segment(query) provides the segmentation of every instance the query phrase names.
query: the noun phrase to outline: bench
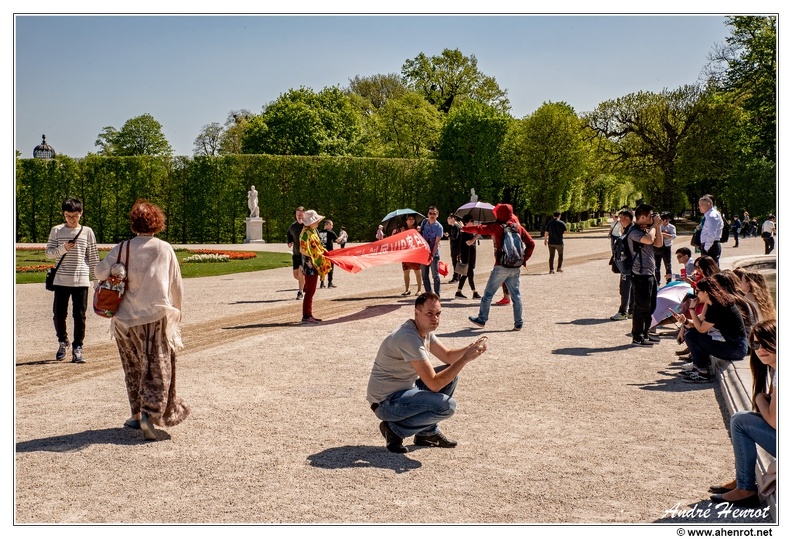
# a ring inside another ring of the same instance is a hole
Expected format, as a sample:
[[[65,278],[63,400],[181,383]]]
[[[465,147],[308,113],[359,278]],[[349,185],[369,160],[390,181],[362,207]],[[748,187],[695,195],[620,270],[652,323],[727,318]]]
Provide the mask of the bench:
[[[752,392],[753,380],[748,359],[734,362],[711,355],[710,357],[713,371],[720,385],[729,416],[738,411],[752,409]],[[758,456],[756,466],[757,477],[765,473],[770,465],[775,459],[760,447],[757,446]],[[771,496],[765,499],[769,507],[773,520],[778,523],[776,491]]]

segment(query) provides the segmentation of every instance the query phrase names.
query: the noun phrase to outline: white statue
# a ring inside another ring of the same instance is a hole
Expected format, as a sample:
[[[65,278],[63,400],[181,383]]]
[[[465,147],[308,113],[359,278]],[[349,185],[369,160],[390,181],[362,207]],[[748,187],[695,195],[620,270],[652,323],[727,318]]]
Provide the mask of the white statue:
[[[250,191],[248,191],[248,205],[250,212],[250,217],[259,218],[258,196],[258,192],[256,190],[253,184]]]
[[[471,188],[470,193],[471,195],[470,202],[477,202],[478,200],[478,196],[475,192],[475,188]]]

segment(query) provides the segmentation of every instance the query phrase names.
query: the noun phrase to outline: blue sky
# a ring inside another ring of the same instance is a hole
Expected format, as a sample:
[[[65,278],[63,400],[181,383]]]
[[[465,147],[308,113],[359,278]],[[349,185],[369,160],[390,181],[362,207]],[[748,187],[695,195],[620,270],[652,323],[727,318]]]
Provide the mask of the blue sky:
[[[545,101],[566,101],[579,112],[591,110],[601,102],[641,90],[656,91],[696,82],[713,46],[730,35],[722,15],[666,15],[394,16],[222,16],[218,15],[138,16],[15,16],[15,149],[28,158],[43,133],[57,152],[79,158],[95,150],[94,141],[105,125],[120,128],[127,119],[149,112],[158,120],[177,155],[192,155],[193,141],[205,123],[224,122],[230,110],[247,109],[255,113],[288,89],[306,86],[318,91],[327,86],[346,86],[351,77],[400,72],[404,61],[420,54],[437,55],[445,48],[458,48],[466,55],[476,55],[480,69],[507,89],[515,118],[530,114]]]

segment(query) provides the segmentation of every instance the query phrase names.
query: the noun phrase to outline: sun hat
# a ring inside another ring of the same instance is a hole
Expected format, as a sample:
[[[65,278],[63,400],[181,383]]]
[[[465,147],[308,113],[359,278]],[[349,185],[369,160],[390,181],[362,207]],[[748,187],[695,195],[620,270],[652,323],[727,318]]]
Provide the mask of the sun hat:
[[[325,217],[320,215],[314,210],[308,210],[304,212],[302,221],[304,226],[309,226],[322,220]]]

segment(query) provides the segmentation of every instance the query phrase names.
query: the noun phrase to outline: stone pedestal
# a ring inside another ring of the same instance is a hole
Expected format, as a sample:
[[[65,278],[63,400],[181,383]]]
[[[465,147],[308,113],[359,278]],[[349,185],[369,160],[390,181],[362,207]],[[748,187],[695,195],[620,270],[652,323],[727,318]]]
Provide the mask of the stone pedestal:
[[[246,225],[246,237],[243,243],[267,243],[262,238],[262,227],[263,219],[258,217],[249,217],[245,219]]]

